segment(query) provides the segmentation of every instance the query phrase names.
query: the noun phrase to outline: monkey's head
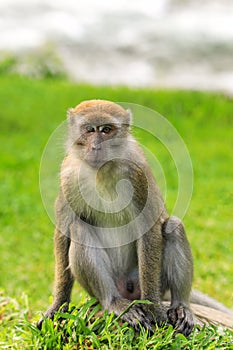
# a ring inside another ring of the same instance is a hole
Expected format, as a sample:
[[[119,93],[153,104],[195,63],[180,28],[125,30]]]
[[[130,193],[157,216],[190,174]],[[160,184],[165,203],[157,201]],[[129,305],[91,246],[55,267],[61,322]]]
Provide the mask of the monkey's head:
[[[69,109],[68,113],[69,133],[67,148],[68,153],[72,152],[75,155],[80,159],[85,161],[93,167],[97,167],[106,162],[121,156],[127,141],[130,136],[129,132],[131,119],[131,112],[124,109],[119,105],[109,101],[99,100],[92,100],[82,102],[74,108]]]

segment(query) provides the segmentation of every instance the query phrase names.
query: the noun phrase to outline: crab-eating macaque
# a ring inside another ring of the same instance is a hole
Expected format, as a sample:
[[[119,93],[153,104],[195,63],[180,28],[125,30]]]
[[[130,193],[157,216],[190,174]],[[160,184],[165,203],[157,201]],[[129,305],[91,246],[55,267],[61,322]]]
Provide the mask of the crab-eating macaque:
[[[56,203],[55,256],[56,262],[54,300],[44,317],[52,318],[62,305],[67,306],[70,301],[71,290],[75,279],[81,284],[90,295],[96,297],[104,309],[119,315],[136,299],[149,300],[150,304],[139,303],[134,305],[121,317],[138,330],[138,323],[152,331],[154,324],[170,323],[181,333],[188,336],[194,325],[194,317],[189,305],[193,272],[193,261],[190,248],[182,222],[176,216],[169,217],[159,190],[143,152],[130,132],[131,112],[112,102],[100,100],[85,101],[68,111],[68,138],[66,146],[66,156],[61,167],[60,191]],[[172,298],[170,306],[167,310],[162,302],[163,296],[168,289]],[[43,318],[37,323],[40,329]]]

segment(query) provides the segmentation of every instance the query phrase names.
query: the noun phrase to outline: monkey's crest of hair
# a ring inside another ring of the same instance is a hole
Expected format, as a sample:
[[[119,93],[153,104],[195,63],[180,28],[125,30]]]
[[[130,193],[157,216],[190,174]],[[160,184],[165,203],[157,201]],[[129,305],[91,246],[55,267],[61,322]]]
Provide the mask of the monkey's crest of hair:
[[[82,114],[88,112],[88,110],[95,110],[99,112],[104,111],[105,113],[109,113],[111,115],[117,115],[123,117],[127,117],[131,114],[129,110],[126,110],[118,104],[111,101],[94,99],[92,100],[84,101],[79,104],[75,107],[69,109],[68,113],[71,117],[78,114]]]
[[[83,101],[75,107],[70,109],[70,113],[72,114],[76,114],[79,113],[85,109],[86,110],[87,108],[91,108],[95,107],[109,104],[110,105],[116,105],[113,102],[105,100],[101,100],[93,99],[94,100]]]

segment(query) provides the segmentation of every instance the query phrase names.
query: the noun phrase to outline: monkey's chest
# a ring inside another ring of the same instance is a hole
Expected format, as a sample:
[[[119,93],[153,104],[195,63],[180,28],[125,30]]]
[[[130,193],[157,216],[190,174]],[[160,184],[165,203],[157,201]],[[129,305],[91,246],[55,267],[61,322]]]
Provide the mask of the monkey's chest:
[[[118,181],[109,179],[109,183],[105,186],[93,182],[92,178],[86,178],[85,181],[80,181],[74,185],[68,184],[65,196],[70,206],[76,214],[88,223],[101,227],[121,227],[122,225],[126,225],[134,219],[138,214],[138,210],[134,204],[134,197],[133,199],[134,191],[127,180],[122,179]]]

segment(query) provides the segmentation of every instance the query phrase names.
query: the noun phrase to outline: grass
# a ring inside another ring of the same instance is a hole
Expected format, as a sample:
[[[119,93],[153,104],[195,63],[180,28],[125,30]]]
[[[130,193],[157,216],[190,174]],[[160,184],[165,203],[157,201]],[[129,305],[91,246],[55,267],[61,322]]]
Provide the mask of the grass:
[[[125,324],[121,327],[116,324],[112,325],[113,315],[97,321],[96,328],[89,325],[88,316],[79,327],[77,320],[82,319],[83,315],[80,310],[75,309],[72,317],[67,316],[62,330],[48,321],[40,334],[29,320],[37,320],[40,316],[40,310],[44,311],[51,301],[54,263],[53,254],[53,226],[46,214],[41,201],[38,182],[40,161],[43,149],[51,133],[65,119],[66,109],[85,99],[97,98],[137,103],[154,109],[167,118],[176,128],[184,140],[189,150],[194,170],[194,189],[191,203],[184,220],[188,236],[192,246],[195,264],[195,272],[194,287],[206,292],[231,307],[233,303],[232,287],[233,283],[233,259],[232,252],[233,240],[232,231],[233,223],[232,210],[233,190],[230,185],[233,177],[233,158],[232,147],[233,131],[232,100],[222,95],[187,91],[167,91],[137,90],[122,88],[98,87],[72,84],[61,80],[31,80],[14,76],[1,76],[0,81],[0,139],[1,143],[0,156],[1,161],[0,176],[0,216],[1,234],[0,238],[1,252],[0,283],[2,290],[0,313],[0,348],[34,348],[57,349],[63,333],[75,335],[76,338],[66,337],[67,343],[64,349],[86,348],[96,348],[99,342],[104,349],[110,346],[131,348],[178,349],[198,348],[202,349],[227,348],[226,343],[232,344],[232,333],[210,327],[194,333],[189,341],[179,335],[174,338],[172,330],[158,330],[152,338],[147,336],[146,332],[142,332],[135,338],[134,331]],[[176,193],[177,185],[173,175],[174,166],[167,158],[167,154],[160,145],[139,132],[136,136],[149,147],[158,158],[166,172],[168,186],[167,205],[170,210]],[[86,294],[76,285],[72,300],[79,305],[85,304]],[[109,321],[111,326],[107,327]]]
[[[136,349],[161,349],[165,350],[174,349],[203,349],[207,350],[220,349],[233,349],[233,331],[227,330],[220,327],[211,326],[200,328],[197,325],[188,339],[180,334],[174,334],[174,330],[171,326],[167,327],[156,328],[154,333],[151,337],[146,330],[141,328],[140,332],[135,332],[135,330],[126,323],[119,323],[114,314],[100,313],[101,306],[96,303],[93,298],[78,308],[73,305],[71,305],[68,313],[58,313],[53,321],[45,319],[40,332],[32,321],[26,296],[25,295],[18,301],[8,298],[1,297],[0,302],[0,309],[3,316],[1,323],[0,349],[44,349],[48,350],[71,349]]]

